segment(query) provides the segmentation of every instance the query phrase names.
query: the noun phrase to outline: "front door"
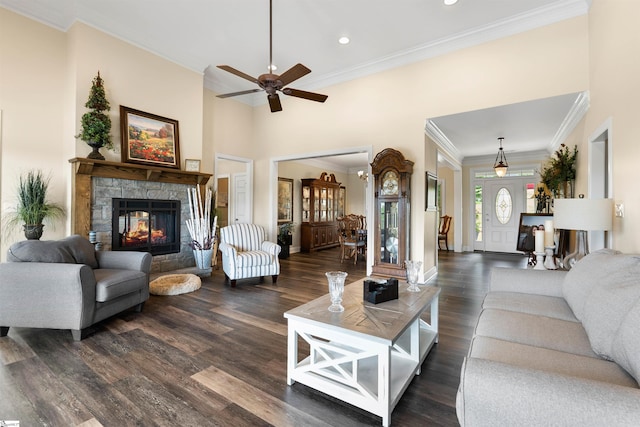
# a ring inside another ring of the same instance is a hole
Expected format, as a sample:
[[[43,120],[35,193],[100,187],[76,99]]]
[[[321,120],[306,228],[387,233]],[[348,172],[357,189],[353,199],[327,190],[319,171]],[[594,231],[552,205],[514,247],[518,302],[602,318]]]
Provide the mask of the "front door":
[[[495,252],[516,252],[519,218],[524,208],[524,196],[525,192],[522,181],[518,179],[496,179],[485,182],[483,198],[483,230],[484,250]]]

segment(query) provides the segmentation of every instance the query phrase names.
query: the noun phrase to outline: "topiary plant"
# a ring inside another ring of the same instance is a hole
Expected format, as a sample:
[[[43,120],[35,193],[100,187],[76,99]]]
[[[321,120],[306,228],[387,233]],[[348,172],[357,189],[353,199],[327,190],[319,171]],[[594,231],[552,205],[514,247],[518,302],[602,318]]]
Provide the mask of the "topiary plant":
[[[103,81],[98,71],[97,77],[93,81],[89,96],[85,106],[92,110],[84,114],[81,119],[81,131],[76,137],[86,142],[93,150],[87,158],[104,160],[104,156],[98,151],[102,146],[113,149],[110,132],[111,128],[111,120],[109,116],[106,112],[110,110],[110,105],[106,97]]]

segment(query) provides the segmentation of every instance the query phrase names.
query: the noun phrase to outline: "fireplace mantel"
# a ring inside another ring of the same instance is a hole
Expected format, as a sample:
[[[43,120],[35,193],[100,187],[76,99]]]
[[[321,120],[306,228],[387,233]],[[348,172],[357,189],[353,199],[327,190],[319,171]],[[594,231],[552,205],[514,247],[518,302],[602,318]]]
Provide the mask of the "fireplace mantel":
[[[74,158],[69,160],[75,167],[75,174],[113,178],[159,182],[166,182],[190,185],[205,185],[212,175],[199,172],[182,171],[177,169],[173,169],[107,161],[82,158]]]
[[[213,174],[186,171],[157,167],[82,158],[74,158],[69,160],[73,168],[72,207],[71,219],[72,233],[87,236],[91,226],[91,206],[92,194],[91,177],[113,178],[120,179],[193,185],[198,185],[204,186]]]

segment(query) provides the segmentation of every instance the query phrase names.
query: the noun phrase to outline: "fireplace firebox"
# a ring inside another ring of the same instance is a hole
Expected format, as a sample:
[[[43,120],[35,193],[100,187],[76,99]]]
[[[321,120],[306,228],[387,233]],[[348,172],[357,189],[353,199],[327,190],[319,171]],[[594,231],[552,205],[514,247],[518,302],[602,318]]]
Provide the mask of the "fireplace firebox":
[[[115,197],[112,201],[113,212],[112,219],[112,250],[124,250],[145,251],[155,255],[174,253],[180,252],[180,216],[181,208],[179,200],[124,199]]]

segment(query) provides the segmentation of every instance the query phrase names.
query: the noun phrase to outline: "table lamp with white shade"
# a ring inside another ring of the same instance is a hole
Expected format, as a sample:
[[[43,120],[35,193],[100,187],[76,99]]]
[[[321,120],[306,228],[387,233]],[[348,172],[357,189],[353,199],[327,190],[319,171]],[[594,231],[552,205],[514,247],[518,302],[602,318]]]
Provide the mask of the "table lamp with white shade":
[[[576,244],[575,251],[566,256],[563,261],[564,267],[569,269],[578,261],[589,253],[587,235],[587,231],[607,231],[612,229],[612,217],[613,203],[612,199],[567,198],[567,199],[554,199],[554,227],[557,229],[576,230]]]

